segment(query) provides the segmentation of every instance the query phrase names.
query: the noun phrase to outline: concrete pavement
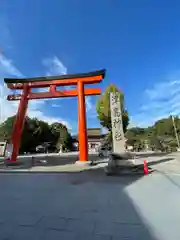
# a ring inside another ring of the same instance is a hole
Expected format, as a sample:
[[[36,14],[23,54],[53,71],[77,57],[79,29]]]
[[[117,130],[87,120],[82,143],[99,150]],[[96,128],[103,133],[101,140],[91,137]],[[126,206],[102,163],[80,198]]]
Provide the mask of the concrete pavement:
[[[150,156],[147,158],[148,164],[151,168],[159,172],[167,174],[180,174],[180,153],[178,152],[175,153],[167,154],[163,156]]]
[[[124,239],[168,240],[180,240],[179,224],[180,220],[180,163],[180,153],[174,153],[169,155],[159,156],[148,156],[149,166],[158,171],[148,176],[118,177],[109,177],[105,176],[103,168],[106,164],[105,162],[93,167],[79,166],[73,164],[77,157],[72,154],[67,159],[67,154],[60,156],[50,156],[42,155],[37,158],[42,159],[49,158],[50,162],[45,166],[36,166],[32,168],[25,168],[20,170],[25,171],[29,171],[32,173],[0,173],[0,239],[53,239],[100,239],[111,240]],[[143,163],[144,157],[140,156],[135,161]],[[52,172],[56,171],[61,173],[46,173],[46,171]]]
[[[20,240],[23,239],[48,239],[52,240],[61,239],[85,239],[98,240],[102,239],[115,240],[119,239],[171,240],[180,240],[179,224],[180,220],[180,176],[168,176],[160,174],[151,175],[143,177],[107,177],[97,169],[84,171],[80,173],[58,174],[40,174],[34,173],[30,174],[26,173],[16,174],[10,173],[0,174],[0,239]]]
[[[180,222],[180,200],[179,202],[180,196],[180,176],[172,174],[154,174],[156,175],[151,175],[147,178],[143,178],[134,183],[126,188],[126,191],[138,210],[139,214],[143,220],[149,227],[156,235],[161,240],[180,239],[179,220]]]
[[[103,159],[99,159],[97,154],[90,154],[88,159],[92,160],[93,159],[101,163],[94,167],[90,166],[81,166],[73,164],[78,160],[78,153],[66,153],[62,154],[42,154],[34,155],[36,163],[32,167],[32,156],[20,156],[18,160],[23,161],[23,165],[17,167],[17,169],[11,169],[11,167],[6,167],[2,164],[0,164],[0,172],[4,171],[8,171],[41,172],[77,172],[93,168],[101,168],[107,166],[107,158]],[[176,174],[180,174],[180,153],[165,154],[143,153],[139,153],[135,160],[135,164],[142,164],[144,160],[147,160],[149,167],[158,172]],[[41,161],[39,160],[46,160],[47,162]]]

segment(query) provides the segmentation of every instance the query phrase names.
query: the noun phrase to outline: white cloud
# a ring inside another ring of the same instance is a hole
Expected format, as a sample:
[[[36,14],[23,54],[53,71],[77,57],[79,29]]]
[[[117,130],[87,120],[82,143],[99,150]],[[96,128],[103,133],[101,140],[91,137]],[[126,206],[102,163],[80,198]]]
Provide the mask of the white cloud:
[[[85,100],[86,102],[86,109],[87,117],[90,119],[96,118],[97,116],[96,109],[96,105],[93,103],[92,98],[91,96],[86,96]]]
[[[47,58],[42,61],[42,64],[47,68],[46,75],[49,76],[58,75],[62,75],[67,74],[67,69],[61,61],[55,56],[51,58]]]
[[[6,75],[6,74],[18,77],[23,77],[23,75],[14,65],[12,60],[5,57],[4,55],[0,54],[0,75],[3,76],[1,75]]]
[[[46,76],[54,76],[63,75],[67,74],[67,69],[63,63],[57,56],[53,56],[53,57],[43,59],[42,63],[46,68]],[[64,86],[66,87],[61,87],[61,89],[65,89],[68,90],[73,89],[76,87],[74,86]]]
[[[134,122],[138,123],[139,126],[146,126],[154,124],[154,122],[162,118],[165,118],[172,114],[173,115],[180,115],[180,79],[175,79],[177,80],[173,80],[161,82],[154,85],[151,89],[147,89],[144,93],[143,99],[143,103],[135,116],[132,116],[131,119]]]
[[[133,119],[131,117],[128,127],[128,129],[131,128],[138,126],[140,125],[138,124],[131,120]]]
[[[60,75],[67,74],[67,68],[66,68],[61,60],[55,56],[51,58],[47,58],[42,61],[42,63],[46,68],[47,69],[46,74],[47,76]],[[96,117],[96,107],[92,102],[92,98],[91,96],[87,96],[85,99],[86,103],[86,110],[88,118],[92,118]],[[67,86],[65,87],[60,87],[68,90],[76,88],[75,86]],[[55,106],[57,105],[55,103],[54,107],[59,107],[59,105]]]
[[[32,118],[36,117],[37,118],[44,121],[49,122],[47,123],[51,124],[54,122],[60,122],[66,125],[70,131],[72,128],[70,124],[70,123],[60,118],[54,117],[43,113],[43,111],[45,108],[45,101],[43,100],[31,100],[33,101],[29,101],[28,106],[27,115]],[[14,102],[10,102],[6,100],[7,95],[11,93],[10,92],[7,88],[0,85],[0,93],[1,91],[0,100],[0,122],[2,122],[8,118],[9,117],[16,114],[18,109],[19,101]]]
[[[93,105],[91,99],[90,95],[89,97],[88,95],[87,97],[85,97],[86,106],[86,110],[88,113],[91,109],[92,111]]]
[[[58,104],[52,104],[51,106],[55,108],[59,108],[61,106]]]
[[[35,117],[51,124],[51,123],[56,122],[60,122],[64,124],[70,129],[72,128],[68,122],[62,119],[51,116],[43,113],[43,110],[47,107],[45,106],[46,102],[45,100],[33,100],[29,102],[27,114],[30,117]],[[5,120],[9,117],[16,114],[17,113],[18,101],[14,102],[12,101],[10,102],[6,100],[8,94],[12,94],[12,93],[2,82],[0,85],[0,122],[2,122]],[[0,56],[0,75],[3,76],[12,75],[18,77],[22,77],[23,75],[14,65],[12,61],[4,56]]]

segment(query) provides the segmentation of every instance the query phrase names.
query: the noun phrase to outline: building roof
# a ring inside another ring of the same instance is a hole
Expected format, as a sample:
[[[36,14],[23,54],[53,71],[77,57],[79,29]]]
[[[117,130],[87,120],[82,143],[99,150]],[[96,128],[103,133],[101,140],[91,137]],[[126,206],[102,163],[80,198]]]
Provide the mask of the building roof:
[[[87,131],[87,135],[90,136],[90,135],[93,136],[97,136],[102,135],[102,133],[101,128],[88,128]]]
[[[87,136],[88,140],[95,140],[93,141],[98,140],[103,140],[105,138],[106,134],[103,134],[99,135],[89,135]],[[78,141],[78,135],[74,136],[72,138],[76,141]]]
[[[104,69],[96,71],[86,73],[72,74],[68,74],[56,76],[46,77],[27,78],[4,78],[4,82],[7,83],[22,83],[33,82],[37,82],[53,80],[57,80],[72,79],[80,78],[93,77],[100,75],[102,75],[103,79],[105,76],[106,70]]]
[[[87,130],[87,134],[88,140],[100,140],[104,139],[107,134],[103,134],[101,130],[101,128],[88,128]],[[72,136],[73,139],[77,141],[78,139],[78,135],[76,135]]]

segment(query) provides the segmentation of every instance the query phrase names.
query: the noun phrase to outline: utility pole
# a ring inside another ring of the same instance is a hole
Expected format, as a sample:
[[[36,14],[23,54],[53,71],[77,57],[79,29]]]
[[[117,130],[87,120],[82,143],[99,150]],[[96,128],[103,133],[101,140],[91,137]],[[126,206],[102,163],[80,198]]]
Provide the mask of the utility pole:
[[[2,103],[3,99],[3,90],[1,86],[0,89],[0,126],[2,124],[3,114],[3,105],[2,107],[3,101]],[[3,86],[4,88],[4,85]]]
[[[3,83],[3,87],[0,87],[0,126],[2,124],[3,114],[3,105],[2,107],[3,102],[2,104],[3,98],[3,89],[5,85]],[[4,57],[4,53],[2,49],[0,47],[0,55],[1,61]]]
[[[175,123],[174,118],[172,115],[172,120],[175,133],[177,143],[178,147],[178,150],[180,148],[180,144],[179,139],[177,132],[177,129]]]

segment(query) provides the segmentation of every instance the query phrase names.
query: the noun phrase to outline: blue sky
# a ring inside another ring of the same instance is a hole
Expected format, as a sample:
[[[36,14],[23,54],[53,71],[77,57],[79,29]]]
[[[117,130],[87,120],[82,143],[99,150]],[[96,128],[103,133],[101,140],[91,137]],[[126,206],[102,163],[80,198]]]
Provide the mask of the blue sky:
[[[3,85],[3,77],[25,77],[85,72],[106,68],[108,73],[101,86],[103,92],[109,83],[115,83],[125,94],[125,103],[131,119],[131,125],[148,126],[160,118],[167,116],[171,113],[176,115],[180,115],[180,5],[179,1],[153,0],[149,1],[137,0],[126,1],[114,0],[51,0],[18,0],[14,1],[8,0],[1,0],[0,11],[0,48],[2,52],[0,56],[1,102],[1,121],[16,112],[17,103],[9,103],[4,99],[8,91]],[[29,106],[28,114],[42,119],[49,122],[60,121],[65,122],[74,134],[77,130],[77,99],[67,99],[32,101]],[[87,105],[87,113],[88,127],[100,127],[96,116],[95,105],[97,97],[88,97],[86,101]]]

